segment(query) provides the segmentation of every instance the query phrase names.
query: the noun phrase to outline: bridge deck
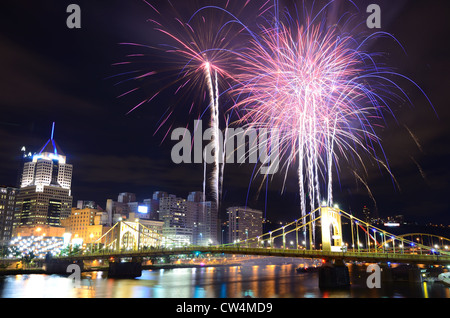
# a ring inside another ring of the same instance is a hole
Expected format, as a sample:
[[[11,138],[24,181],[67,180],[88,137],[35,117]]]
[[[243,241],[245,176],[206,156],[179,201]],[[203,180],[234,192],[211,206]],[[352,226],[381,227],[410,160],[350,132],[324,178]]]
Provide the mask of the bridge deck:
[[[195,252],[219,254],[230,254],[247,255],[268,256],[287,257],[310,258],[333,259],[337,260],[369,262],[375,263],[380,262],[405,263],[422,264],[450,265],[450,255],[427,255],[402,253],[360,252],[355,251],[341,252],[332,252],[317,250],[275,249],[277,248],[254,248],[226,246],[211,246],[207,247],[203,246],[189,246],[191,247],[151,249],[149,250],[113,252],[106,251],[99,253],[89,253],[81,255],[55,258],[62,260],[85,260],[117,258],[138,257],[155,257],[169,255],[175,255],[186,254]]]

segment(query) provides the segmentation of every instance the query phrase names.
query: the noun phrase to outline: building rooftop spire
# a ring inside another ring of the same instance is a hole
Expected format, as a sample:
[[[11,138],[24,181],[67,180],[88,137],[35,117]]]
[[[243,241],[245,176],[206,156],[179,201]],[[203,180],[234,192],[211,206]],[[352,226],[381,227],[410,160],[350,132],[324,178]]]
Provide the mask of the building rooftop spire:
[[[53,122],[52,125],[51,135],[50,138],[44,145],[39,152],[39,154],[46,153],[52,153],[56,155],[58,155],[65,156],[62,150],[59,146],[54,140],[54,136],[55,122]]]
[[[55,123],[54,121],[52,125],[51,140],[53,140],[54,134]]]

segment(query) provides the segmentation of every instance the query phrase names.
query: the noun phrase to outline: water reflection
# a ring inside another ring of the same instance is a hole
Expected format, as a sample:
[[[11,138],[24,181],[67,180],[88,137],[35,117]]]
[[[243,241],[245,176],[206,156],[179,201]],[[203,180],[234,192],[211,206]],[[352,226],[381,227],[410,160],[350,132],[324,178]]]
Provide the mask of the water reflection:
[[[375,298],[383,297],[450,298],[450,288],[438,283],[404,282],[383,284],[381,289],[370,289],[366,287],[364,269],[356,268],[349,268],[352,281],[351,287],[345,290],[327,291],[321,291],[318,286],[318,272],[297,273],[294,265],[250,265],[244,266],[189,268],[150,270],[145,270],[140,278],[134,279],[110,279],[102,272],[83,273],[79,288],[75,288],[74,282],[66,277],[55,275],[21,275],[0,277],[0,296],[4,298],[59,298],[63,297],[72,298],[236,298],[245,297],[268,298],[276,297],[283,298],[356,298],[360,297]]]

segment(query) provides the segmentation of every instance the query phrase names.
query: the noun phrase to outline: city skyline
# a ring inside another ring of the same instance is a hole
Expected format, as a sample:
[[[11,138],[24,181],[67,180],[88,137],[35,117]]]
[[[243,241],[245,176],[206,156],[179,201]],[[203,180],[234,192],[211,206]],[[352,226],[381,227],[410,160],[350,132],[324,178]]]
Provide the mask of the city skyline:
[[[322,299],[450,298],[450,204],[447,200],[450,184],[450,110],[447,93],[450,84],[449,1],[395,0],[136,0],[93,1],[89,0],[5,1],[0,14],[0,298],[143,298],[171,313],[292,313],[298,310],[300,300]],[[405,307],[394,304],[404,315]]]
[[[74,200],[93,200],[104,209],[107,200],[122,192],[135,192],[141,201],[155,191],[166,191],[185,198],[191,191],[201,191],[203,182],[203,164],[176,165],[170,161],[170,150],[174,143],[159,133],[154,135],[168,104],[176,103],[176,98],[168,95],[154,104],[139,109],[127,116],[133,102],[129,99],[116,99],[124,91],[109,78],[117,73],[112,64],[120,62],[130,51],[117,43],[133,41],[146,42],[150,29],[146,23],[148,9],[139,0],[128,6],[118,3],[108,8],[81,1],[83,22],[81,30],[69,30],[65,25],[67,3],[31,5],[31,11],[23,12],[20,4],[11,5],[9,17],[2,17],[3,25],[0,37],[6,49],[1,54],[6,67],[1,81],[11,90],[5,92],[2,99],[2,118],[0,122],[0,135],[3,141],[0,146],[0,184],[14,184],[17,176],[21,146],[37,152],[50,134],[52,122],[56,122],[55,137],[65,151],[69,162],[74,165],[72,192]],[[381,132],[387,156],[401,189],[397,189],[387,173],[379,174],[376,165],[369,166],[369,185],[376,200],[380,216],[402,214],[409,218],[450,223],[449,203],[444,200],[449,178],[448,158],[448,110],[445,106],[445,83],[441,72],[449,65],[446,56],[448,43],[437,43],[426,33],[445,34],[445,29],[435,27],[430,21],[431,17],[443,14],[440,6],[410,1],[393,4],[380,0],[383,11],[383,31],[393,32],[408,52],[407,58],[397,49],[389,49],[396,66],[415,78],[430,98],[439,116],[435,116],[423,96],[413,90],[412,97],[415,106],[397,105],[399,124],[387,117],[388,124]],[[230,165],[225,166],[222,212],[229,206],[246,205],[267,212],[268,218],[292,220],[300,215],[295,172],[288,178],[286,193],[279,194],[283,176],[278,175],[269,183],[267,199],[264,186],[257,197],[259,182],[250,182],[254,165]],[[342,209],[360,213],[365,204],[375,211],[374,204],[363,185],[359,184],[343,169],[340,179],[334,182],[336,202]],[[192,124],[195,118],[178,106],[179,114],[170,118],[172,129]],[[18,27],[13,30],[5,25],[14,19]]]

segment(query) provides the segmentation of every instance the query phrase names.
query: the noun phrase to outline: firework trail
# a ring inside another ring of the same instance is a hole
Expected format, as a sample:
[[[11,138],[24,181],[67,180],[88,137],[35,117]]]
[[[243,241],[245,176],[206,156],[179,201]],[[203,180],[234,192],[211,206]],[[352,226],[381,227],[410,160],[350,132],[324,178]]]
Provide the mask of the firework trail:
[[[211,182],[212,192],[214,199],[218,207],[219,199],[219,163],[220,165],[219,156],[219,151],[220,147],[219,140],[219,103],[218,99],[219,95],[218,93],[217,72],[214,72],[214,79],[212,78],[211,71],[211,67],[209,62],[206,62],[205,67],[205,71],[208,87],[210,98],[211,119],[210,124],[212,131],[211,141],[213,145],[214,151],[214,161],[212,174],[211,178]]]
[[[135,47],[167,53],[165,57],[168,66],[166,69],[150,70],[144,68],[121,74],[129,77],[120,83],[137,79],[142,86],[142,80],[147,80],[157,75],[160,82],[162,78],[170,78],[169,83],[157,91],[154,95],[139,102],[130,110],[128,114],[154,99],[164,90],[171,88],[176,88],[175,94],[181,91],[193,93],[201,97],[200,104],[207,101],[210,112],[210,126],[212,130],[211,143],[210,147],[214,161],[209,182],[211,189],[211,193],[218,208],[222,190],[224,163],[219,150],[223,148],[220,144],[220,109],[219,100],[221,89],[218,84],[223,84],[223,92],[231,88],[228,82],[233,82],[233,74],[226,69],[223,65],[230,65],[230,56],[235,55],[233,41],[247,27],[235,16],[247,7],[250,1],[245,2],[234,10],[238,12],[233,14],[228,10],[230,6],[229,1],[222,7],[210,5],[191,10],[189,15],[183,15],[177,12],[175,2],[167,1],[171,8],[171,15],[164,14],[153,5],[148,2],[144,1],[152,10],[156,14],[156,18],[147,20],[154,25],[154,30],[166,36],[167,42],[159,46],[152,46],[135,43],[121,43]],[[118,97],[122,97],[143,88],[139,86],[131,89]],[[173,109],[160,124],[157,131],[164,125],[173,112]],[[141,58],[145,54],[130,54],[129,57]],[[258,6],[258,12],[266,10],[266,4]],[[198,93],[202,88],[206,88],[206,94]],[[123,65],[132,63],[128,61],[116,64]],[[168,135],[171,125],[163,138]],[[200,110],[202,116],[206,111]],[[178,3],[186,4],[184,0]],[[185,94],[182,99],[187,99]]]
[[[414,163],[418,169],[422,177],[427,184],[428,186],[428,181],[426,175],[424,171],[417,161],[413,158],[415,157],[410,156],[411,159]]]
[[[423,149],[421,144],[420,144],[419,140],[405,124],[404,126],[406,130],[407,130],[411,137],[414,141],[420,151],[423,153]]]

